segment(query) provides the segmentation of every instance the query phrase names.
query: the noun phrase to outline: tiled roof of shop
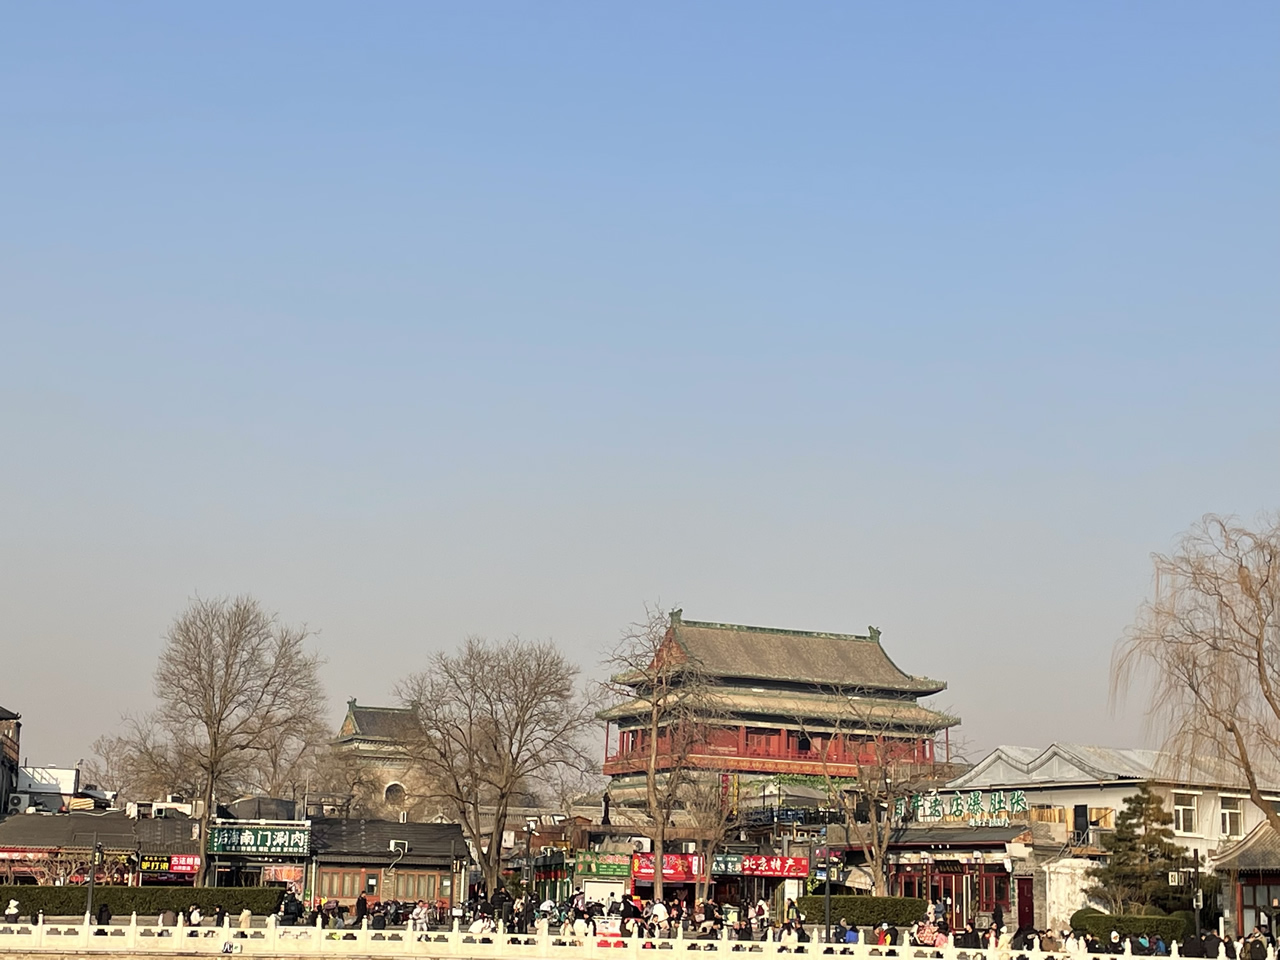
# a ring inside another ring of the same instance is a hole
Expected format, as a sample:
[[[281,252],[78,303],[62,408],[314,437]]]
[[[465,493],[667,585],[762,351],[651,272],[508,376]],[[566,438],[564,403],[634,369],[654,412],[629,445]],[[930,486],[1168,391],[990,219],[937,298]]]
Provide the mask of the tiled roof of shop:
[[[15,814],[0,820],[0,849],[24,849],[31,850],[66,849],[87,850],[93,845],[94,833],[107,851],[133,851],[137,845],[133,821],[122,811],[109,811],[100,813],[39,814]]]
[[[407,865],[447,865],[451,855],[465,856],[468,850],[461,827],[457,824],[418,823],[381,820],[327,819],[313,820],[311,840],[312,849],[318,861],[354,863],[390,863],[398,858],[390,849],[390,840],[408,841],[408,849],[398,862]]]
[[[1272,872],[1280,870],[1280,837],[1267,821],[1260,824],[1247,836],[1232,846],[1223,850],[1213,860],[1214,870],[1231,870],[1245,872]]]
[[[1238,787],[1245,781],[1238,769],[1219,759],[1206,755],[1182,757],[1156,750],[1059,743],[1054,743],[1043,749],[1023,746],[999,746],[965,774],[948,784],[949,789],[976,789],[989,787],[1050,785],[1061,783],[1146,782],[1179,783],[1193,785]],[[1260,785],[1269,792],[1280,790],[1280,774],[1259,769]]]

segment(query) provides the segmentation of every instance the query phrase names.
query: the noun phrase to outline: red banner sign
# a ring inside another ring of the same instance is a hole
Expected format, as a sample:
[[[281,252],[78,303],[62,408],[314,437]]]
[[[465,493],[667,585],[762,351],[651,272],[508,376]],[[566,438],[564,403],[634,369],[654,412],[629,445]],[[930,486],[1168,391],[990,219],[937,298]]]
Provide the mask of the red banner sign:
[[[806,877],[809,872],[809,862],[807,857],[787,857],[768,855],[747,855],[742,857],[742,875],[786,877]]]
[[[697,880],[701,873],[703,859],[700,855],[677,854],[664,854],[662,862],[662,875],[664,882],[689,882]],[[652,882],[654,878],[654,868],[655,858],[653,854],[636,853],[632,855],[631,870],[633,879],[645,882]]]

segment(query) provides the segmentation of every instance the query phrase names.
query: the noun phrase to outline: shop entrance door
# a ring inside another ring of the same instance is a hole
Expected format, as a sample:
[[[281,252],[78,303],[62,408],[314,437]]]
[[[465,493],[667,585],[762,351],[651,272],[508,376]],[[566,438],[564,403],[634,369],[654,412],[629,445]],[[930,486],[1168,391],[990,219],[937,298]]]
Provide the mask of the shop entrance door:
[[[1034,906],[1033,877],[1016,877],[1017,921],[1020,928],[1034,927]]]
[[[956,924],[956,918],[962,915],[963,905],[960,901],[963,888],[960,875],[947,873],[948,874],[934,874],[930,881],[930,903],[936,903],[941,900],[945,909],[944,917],[954,931]]]

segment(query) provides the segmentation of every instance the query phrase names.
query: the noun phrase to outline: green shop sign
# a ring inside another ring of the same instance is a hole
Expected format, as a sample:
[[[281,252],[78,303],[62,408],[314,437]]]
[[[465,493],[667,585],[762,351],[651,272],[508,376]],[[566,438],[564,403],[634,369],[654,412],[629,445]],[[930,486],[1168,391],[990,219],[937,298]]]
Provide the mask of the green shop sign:
[[[629,854],[581,852],[576,855],[575,868],[575,873],[578,877],[587,876],[610,877],[629,877],[631,870],[631,858]]]
[[[226,824],[213,824],[209,829],[208,852],[212,854],[241,854],[287,856],[307,856],[310,852],[310,828],[308,824],[294,823],[283,823],[271,825],[256,823]]]
[[[963,820],[990,825],[994,819],[1007,823],[1009,815],[1028,812],[1028,804],[1024,790],[996,790],[985,793],[976,790],[965,794],[958,792],[945,796],[937,792],[901,797],[894,799],[893,814],[894,819],[905,819],[908,815],[917,820],[938,820],[942,819]]]
[[[741,875],[743,871],[743,859],[741,855],[729,854],[714,854],[712,858],[712,874],[720,876],[729,875]]]

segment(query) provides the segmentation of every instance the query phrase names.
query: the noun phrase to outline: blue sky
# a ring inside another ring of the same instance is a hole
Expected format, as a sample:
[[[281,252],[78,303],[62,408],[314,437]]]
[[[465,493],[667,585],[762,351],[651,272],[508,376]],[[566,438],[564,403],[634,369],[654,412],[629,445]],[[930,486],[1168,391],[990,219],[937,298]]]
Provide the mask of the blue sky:
[[[603,651],[648,600],[682,604],[687,618],[854,632],[879,625],[887,651],[909,672],[941,677],[975,752],[999,742],[1141,742],[1138,711],[1107,712],[1106,661],[1149,586],[1149,555],[1208,510],[1252,516],[1277,504],[1280,208],[1280,10],[1273,4],[734,4],[80,4],[7,6],[0,49],[0,642],[8,654],[0,703],[22,712],[32,761],[72,763],[122,709],[144,709],[164,625],[192,595],[250,591],[286,618],[316,627],[332,700],[387,701],[395,679],[469,633],[553,637],[594,673]]]

